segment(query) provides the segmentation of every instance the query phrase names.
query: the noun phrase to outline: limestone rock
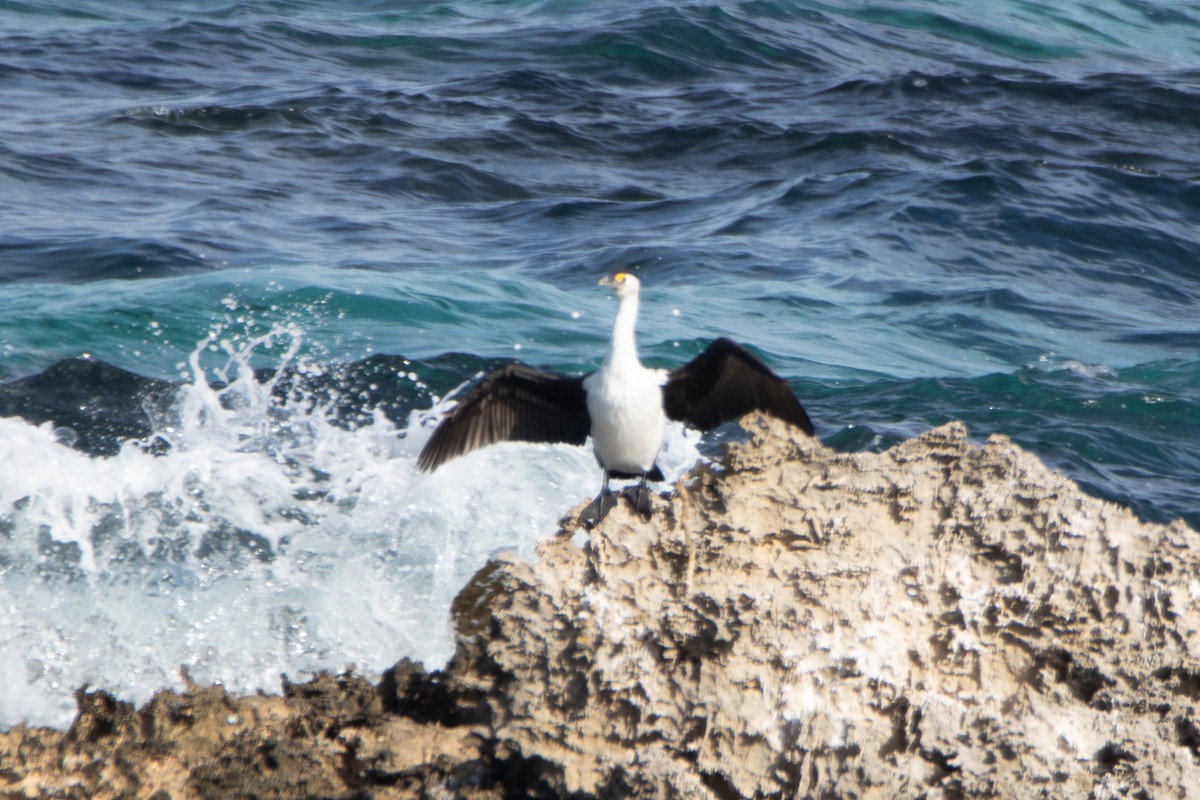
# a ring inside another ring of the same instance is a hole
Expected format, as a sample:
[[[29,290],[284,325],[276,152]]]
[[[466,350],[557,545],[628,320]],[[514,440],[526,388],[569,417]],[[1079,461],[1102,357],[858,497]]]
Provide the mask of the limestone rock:
[[[1200,537],[1185,525],[1143,525],[1127,511],[1091,497],[1001,436],[974,447],[960,424],[947,425],[883,454],[836,454],[770,420],[759,420],[750,443],[731,449],[725,473],[705,469],[679,487],[648,524],[622,508],[580,548],[565,536],[543,542],[538,565],[511,563],[486,571],[492,627],[462,645],[448,672],[456,681],[490,698],[496,747],[557,764],[561,792],[659,797],[978,797],[1200,797],[1200,660]]]
[[[1104,798],[1200,798],[1200,535],[1180,522],[1165,526],[1141,523],[1126,510],[1092,497],[1002,436],[974,446],[959,423],[944,426],[881,454],[838,454],[770,419],[749,420],[750,442],[731,446],[723,468],[700,467],[657,503],[649,523],[621,505],[581,543],[572,520],[540,545],[536,565],[508,558],[487,564],[464,589],[452,609],[459,647],[445,671],[431,673],[402,661],[375,687],[354,676],[320,676],[307,684],[285,684],[283,697],[233,698],[213,686],[161,694],[138,711],[101,693],[80,693],[80,716],[68,733],[18,728],[0,736],[0,797],[613,797]]]

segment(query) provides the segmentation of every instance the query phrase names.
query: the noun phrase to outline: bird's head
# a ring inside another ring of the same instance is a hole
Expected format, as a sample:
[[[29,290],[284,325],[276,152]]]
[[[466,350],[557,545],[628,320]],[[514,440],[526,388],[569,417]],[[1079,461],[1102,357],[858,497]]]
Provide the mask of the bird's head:
[[[640,283],[639,279],[630,273],[624,272],[619,272],[612,276],[606,276],[599,281],[599,285],[611,287],[614,291],[618,298],[622,299],[629,296],[636,297],[640,291]]]

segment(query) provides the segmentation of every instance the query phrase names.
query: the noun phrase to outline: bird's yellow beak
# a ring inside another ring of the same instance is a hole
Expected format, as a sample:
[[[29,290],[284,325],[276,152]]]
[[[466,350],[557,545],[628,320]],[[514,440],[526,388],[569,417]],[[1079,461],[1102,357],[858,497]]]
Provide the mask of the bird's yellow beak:
[[[600,279],[598,285],[603,286],[617,286],[624,282],[629,275],[628,273],[620,272],[612,276],[606,276]]]

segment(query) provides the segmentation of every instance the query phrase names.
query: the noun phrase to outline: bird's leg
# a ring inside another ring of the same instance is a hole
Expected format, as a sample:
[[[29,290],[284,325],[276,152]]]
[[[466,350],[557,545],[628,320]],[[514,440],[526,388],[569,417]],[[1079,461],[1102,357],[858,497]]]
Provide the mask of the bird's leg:
[[[581,518],[589,530],[600,522],[616,504],[616,500],[609,488],[610,475],[609,471],[605,469],[603,483],[601,491],[594,501],[587,506],[581,514]]]

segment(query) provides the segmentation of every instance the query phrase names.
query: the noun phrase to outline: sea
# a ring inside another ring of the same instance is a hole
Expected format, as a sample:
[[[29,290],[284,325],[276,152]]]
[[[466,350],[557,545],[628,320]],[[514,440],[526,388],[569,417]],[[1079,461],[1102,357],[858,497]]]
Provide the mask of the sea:
[[[1200,520],[1200,6],[1178,0],[619,0],[371,0],[350,4],[301,0],[0,0],[0,724],[70,725],[78,688],[101,688],[136,704],[189,678],[241,692],[273,691],[322,669],[376,676],[404,656],[440,668],[454,652],[448,608],[460,587],[493,556],[532,558],[566,511],[597,494],[601,476],[588,448],[514,444],[489,448],[422,475],[414,461],[433,424],[476,375],[513,360],[576,374],[599,366],[616,306],[600,277],[627,270],[644,283],[638,342],[644,362],[667,368],[692,358],[718,335],[744,343],[792,386],[827,445],[842,452],[879,451],[950,420],[964,420],[976,442],[1004,434],[1097,495],[1149,521]],[[661,461],[672,481],[741,433],[731,425],[705,436],[673,428]]]

